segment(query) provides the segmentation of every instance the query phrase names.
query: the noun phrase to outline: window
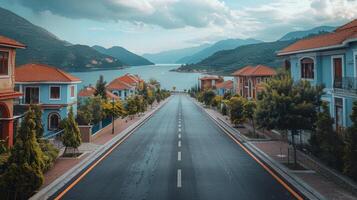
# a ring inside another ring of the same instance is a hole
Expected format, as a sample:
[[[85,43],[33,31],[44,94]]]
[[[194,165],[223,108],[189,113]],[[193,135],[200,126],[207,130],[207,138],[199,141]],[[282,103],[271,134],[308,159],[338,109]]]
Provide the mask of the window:
[[[303,58],[301,61],[301,78],[310,79],[314,79],[314,63],[313,59],[309,58]]]
[[[37,87],[26,87],[25,92],[25,103],[28,104],[38,104],[39,102],[39,88]]]
[[[60,115],[57,113],[50,113],[48,116],[48,130],[57,130],[59,129],[60,121]]]
[[[70,95],[71,97],[75,97],[75,86],[70,86]]]
[[[261,81],[262,80],[258,77],[256,80],[256,81],[258,85]]]
[[[5,76],[9,75],[9,69],[8,64],[9,54],[8,52],[4,52],[0,51],[0,74],[1,76]]]
[[[50,89],[50,99],[55,100],[61,99],[60,98],[60,87],[58,86],[51,86]]]

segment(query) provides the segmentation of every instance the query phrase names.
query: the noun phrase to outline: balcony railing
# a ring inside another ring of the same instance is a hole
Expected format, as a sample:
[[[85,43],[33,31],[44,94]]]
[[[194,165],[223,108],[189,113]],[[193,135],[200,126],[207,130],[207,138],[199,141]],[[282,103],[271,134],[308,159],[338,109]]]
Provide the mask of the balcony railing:
[[[342,77],[344,78],[335,79],[334,82],[334,88],[336,89],[340,89],[351,92],[356,93],[357,93],[357,78],[355,77]]]

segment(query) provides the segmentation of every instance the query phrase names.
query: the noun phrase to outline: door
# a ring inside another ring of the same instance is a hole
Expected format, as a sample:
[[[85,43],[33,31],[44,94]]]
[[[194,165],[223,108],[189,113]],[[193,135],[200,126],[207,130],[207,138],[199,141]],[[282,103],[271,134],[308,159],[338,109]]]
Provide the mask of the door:
[[[342,88],[342,58],[333,58],[333,64],[334,80],[334,87],[338,88]]]

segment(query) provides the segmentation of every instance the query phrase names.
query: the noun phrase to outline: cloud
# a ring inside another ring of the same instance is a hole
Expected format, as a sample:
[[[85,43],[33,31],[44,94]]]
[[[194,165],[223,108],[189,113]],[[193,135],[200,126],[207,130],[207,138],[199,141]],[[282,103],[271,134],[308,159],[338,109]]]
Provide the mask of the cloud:
[[[102,21],[118,20],[127,21],[137,24],[142,24],[140,23],[155,25],[168,29],[182,28],[187,26],[194,27],[206,27],[210,25],[216,25],[223,26],[226,24],[231,23],[235,18],[232,10],[224,4],[226,3],[216,0],[74,0],[48,0],[44,1],[32,0],[15,0],[20,4],[31,9],[35,12],[40,13],[46,11],[53,13],[53,14],[75,19],[88,19]]]
[[[288,32],[299,30],[304,30],[323,25],[339,26],[357,17],[357,0],[271,0],[271,2],[245,4],[245,6],[233,7],[228,2],[237,0],[124,0],[46,0],[42,1],[36,0],[6,0],[10,2],[16,2],[42,16],[48,13],[68,19],[86,19],[95,25],[89,25],[89,30],[106,32],[120,31],[130,36],[122,40],[136,42],[140,34],[152,37],[151,41],[155,44],[150,46],[158,46],[158,41],[166,44],[165,49],[172,44],[172,48],[178,48],[173,45],[189,45],[204,43],[211,43],[221,39],[232,38],[254,38],[269,41],[276,40]],[[107,29],[105,31],[101,27]],[[166,38],[165,42],[162,38]]]

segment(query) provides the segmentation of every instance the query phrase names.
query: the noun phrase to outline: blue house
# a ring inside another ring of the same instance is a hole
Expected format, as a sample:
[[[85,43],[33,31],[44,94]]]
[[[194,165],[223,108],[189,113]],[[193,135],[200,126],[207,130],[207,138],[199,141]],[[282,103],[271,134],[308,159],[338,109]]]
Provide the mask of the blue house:
[[[77,84],[80,83],[80,79],[69,74],[57,68],[40,64],[27,64],[16,68],[15,73],[16,74],[15,81],[15,89],[25,95],[19,99],[18,106],[26,109],[31,104],[36,104],[40,106],[43,112],[42,115],[42,121],[44,129],[44,136],[48,136],[58,131],[59,127],[60,121],[68,116],[69,109],[72,107],[75,115],[77,112]]]
[[[350,114],[351,116],[353,102],[357,100],[357,19],[338,28],[334,32],[300,40],[277,53],[285,59],[285,67],[289,69],[294,80],[309,80],[313,85],[322,84],[325,86],[325,93],[321,99],[328,103],[331,115],[335,121],[335,127],[337,131],[351,125]]]

